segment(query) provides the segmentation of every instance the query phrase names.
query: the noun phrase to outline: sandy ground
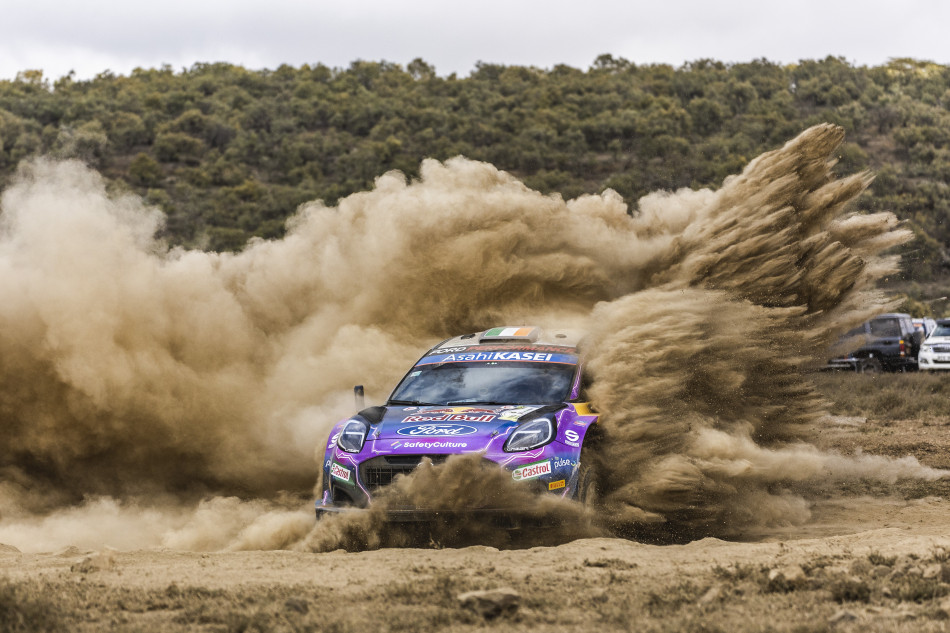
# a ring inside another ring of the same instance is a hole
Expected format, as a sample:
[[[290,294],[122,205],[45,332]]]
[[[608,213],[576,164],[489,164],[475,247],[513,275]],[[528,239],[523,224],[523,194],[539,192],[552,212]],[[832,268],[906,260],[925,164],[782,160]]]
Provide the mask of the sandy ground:
[[[505,551],[478,545],[460,549],[392,549],[354,553],[340,551],[318,554],[286,551],[197,553],[164,550],[88,552],[73,548],[44,554],[0,551],[0,629],[5,630],[320,631],[527,630],[562,631],[950,631],[950,502],[942,496],[949,485],[944,481],[895,485],[889,489],[853,490],[848,498],[832,495],[815,503],[809,523],[750,531],[735,541],[705,538],[685,545],[655,546],[614,538],[583,539],[558,546]],[[859,418],[826,419],[820,442],[824,448],[917,456],[925,465],[949,467],[950,426],[940,422],[877,423]],[[494,591],[482,601],[460,599],[469,591]]]

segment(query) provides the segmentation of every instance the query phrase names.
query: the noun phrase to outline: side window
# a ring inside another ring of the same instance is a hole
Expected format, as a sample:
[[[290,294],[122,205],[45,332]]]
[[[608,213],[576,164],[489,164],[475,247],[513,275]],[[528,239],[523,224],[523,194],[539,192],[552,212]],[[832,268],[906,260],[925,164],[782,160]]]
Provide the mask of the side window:
[[[865,328],[865,324],[861,324],[861,325],[847,332],[843,337],[851,337],[866,334]]]
[[[589,398],[588,390],[593,381],[588,372],[582,370],[581,373],[580,388],[578,396],[574,401],[585,402],[590,402],[590,396]]]
[[[903,333],[903,337],[912,337],[916,329],[916,328],[910,320],[904,319],[903,318],[902,323],[904,332]]]
[[[902,335],[900,321],[892,318],[886,318],[882,319],[877,319],[870,321],[870,325],[871,335],[875,337],[898,337]]]

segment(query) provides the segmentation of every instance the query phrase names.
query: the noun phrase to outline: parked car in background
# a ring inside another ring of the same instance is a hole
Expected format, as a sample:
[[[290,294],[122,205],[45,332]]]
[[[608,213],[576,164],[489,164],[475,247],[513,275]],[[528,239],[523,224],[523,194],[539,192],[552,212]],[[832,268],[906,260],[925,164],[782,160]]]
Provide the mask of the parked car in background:
[[[883,371],[912,371],[918,369],[918,355],[923,339],[923,331],[916,328],[909,313],[889,313],[880,315],[864,323],[845,334],[844,339],[853,338],[860,345],[846,356],[831,359],[828,364],[828,369],[848,369],[863,373],[877,373]]]
[[[923,332],[923,339],[926,339],[934,330],[937,326],[936,320],[928,317],[924,317],[922,318],[912,318],[912,322],[917,329]]]
[[[919,369],[928,371],[943,370],[950,370],[950,319],[938,319],[936,323],[936,327],[922,344],[918,359]]]

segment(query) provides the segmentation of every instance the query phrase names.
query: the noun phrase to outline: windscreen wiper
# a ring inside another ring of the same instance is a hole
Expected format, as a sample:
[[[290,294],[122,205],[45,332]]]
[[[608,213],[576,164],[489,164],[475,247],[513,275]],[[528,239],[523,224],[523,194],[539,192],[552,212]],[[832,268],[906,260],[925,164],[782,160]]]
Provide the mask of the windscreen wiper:
[[[409,406],[445,406],[436,403],[432,403],[415,400],[389,400],[386,405]]]

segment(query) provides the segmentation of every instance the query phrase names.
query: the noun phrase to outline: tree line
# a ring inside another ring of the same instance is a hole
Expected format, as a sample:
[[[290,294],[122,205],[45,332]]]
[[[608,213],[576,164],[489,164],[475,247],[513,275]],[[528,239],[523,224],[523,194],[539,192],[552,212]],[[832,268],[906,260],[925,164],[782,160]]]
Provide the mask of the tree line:
[[[404,66],[386,62],[355,61],[346,69],[317,64],[256,71],[225,63],[199,63],[187,69],[135,69],[128,77],[105,72],[88,81],[66,76],[51,81],[39,70],[22,71],[14,80],[0,81],[0,185],[8,184],[21,160],[40,154],[79,158],[99,170],[114,189],[135,192],[168,214],[164,237],[172,244],[222,251],[240,249],[250,237],[276,238],[283,233],[285,219],[303,202],[319,198],[332,205],[343,196],[372,187],[373,178],[395,168],[413,178],[425,156],[443,160],[458,155],[491,162],[544,193],[559,192],[566,198],[613,188],[633,206],[640,196],[659,189],[715,187],[761,152],[778,147],[810,125],[825,121],[842,125],[848,134],[836,168],[842,175],[869,168],[878,176],[858,204],[864,210],[892,210],[917,232],[918,239],[904,249],[905,277],[924,284],[950,273],[950,196],[950,68],[927,61],[896,59],[877,67],[855,66],[836,56],[784,65],[764,60],[733,64],[704,59],[677,67],[661,64],[641,65],[603,54],[586,70],[561,65],[548,69],[480,63],[467,77],[441,76],[421,58]]]

